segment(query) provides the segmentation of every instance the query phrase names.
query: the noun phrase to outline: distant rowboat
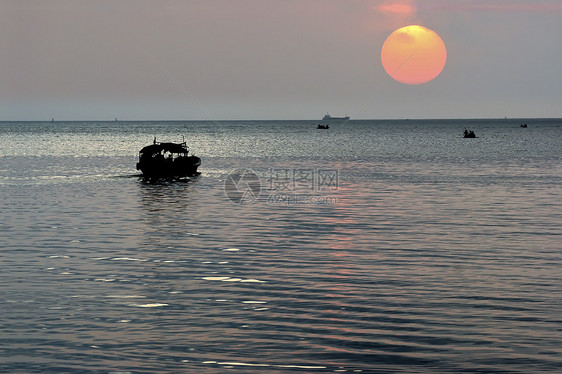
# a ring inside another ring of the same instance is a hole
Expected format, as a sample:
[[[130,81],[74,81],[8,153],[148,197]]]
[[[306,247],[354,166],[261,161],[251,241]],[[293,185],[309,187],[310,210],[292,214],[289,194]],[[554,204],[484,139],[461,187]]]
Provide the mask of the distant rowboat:
[[[463,135],[464,138],[476,138],[476,136],[473,130],[469,130],[465,129]]]

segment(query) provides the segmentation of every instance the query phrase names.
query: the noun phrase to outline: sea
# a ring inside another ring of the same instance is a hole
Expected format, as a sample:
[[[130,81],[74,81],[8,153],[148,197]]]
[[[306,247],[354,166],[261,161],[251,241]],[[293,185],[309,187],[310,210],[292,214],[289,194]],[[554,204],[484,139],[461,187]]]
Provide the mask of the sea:
[[[446,120],[352,120],[319,130],[316,121],[97,121],[0,122],[0,373],[525,373],[562,373],[562,119],[500,119]],[[199,176],[174,180],[144,180],[136,169],[139,150],[155,141],[188,143],[191,152],[202,159]],[[476,139],[464,139],[463,129],[475,130]]]

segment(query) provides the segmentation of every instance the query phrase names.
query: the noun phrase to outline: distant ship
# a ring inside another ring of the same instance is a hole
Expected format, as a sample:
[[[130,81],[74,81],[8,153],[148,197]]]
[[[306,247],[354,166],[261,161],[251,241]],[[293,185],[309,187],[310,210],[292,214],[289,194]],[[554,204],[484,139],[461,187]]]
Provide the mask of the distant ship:
[[[327,113],[323,118],[322,120],[325,121],[347,121],[351,118],[349,116],[343,117],[333,117]]]

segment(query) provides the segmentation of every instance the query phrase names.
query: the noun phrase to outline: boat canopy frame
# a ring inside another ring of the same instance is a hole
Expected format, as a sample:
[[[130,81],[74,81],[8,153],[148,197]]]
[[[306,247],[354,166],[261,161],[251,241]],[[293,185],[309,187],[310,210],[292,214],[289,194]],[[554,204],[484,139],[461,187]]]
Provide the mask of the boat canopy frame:
[[[182,143],[155,143],[147,146],[143,148],[139,152],[141,156],[148,157],[168,152],[173,154],[186,155],[190,152],[185,142]]]

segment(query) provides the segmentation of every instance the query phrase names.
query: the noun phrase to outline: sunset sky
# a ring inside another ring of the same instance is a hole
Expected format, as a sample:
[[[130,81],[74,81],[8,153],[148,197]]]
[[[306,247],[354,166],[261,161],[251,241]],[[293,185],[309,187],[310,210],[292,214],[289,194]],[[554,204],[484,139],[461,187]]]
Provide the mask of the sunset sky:
[[[0,120],[98,120],[118,118],[125,120],[162,119],[319,119],[328,111],[334,115],[349,115],[353,118],[466,118],[511,117],[562,117],[562,2],[558,0],[388,0],[1,0],[0,8]],[[446,67],[436,79],[421,85],[405,85],[390,78],[381,64],[381,46],[393,30],[412,24],[422,25],[436,32],[447,46]]]

